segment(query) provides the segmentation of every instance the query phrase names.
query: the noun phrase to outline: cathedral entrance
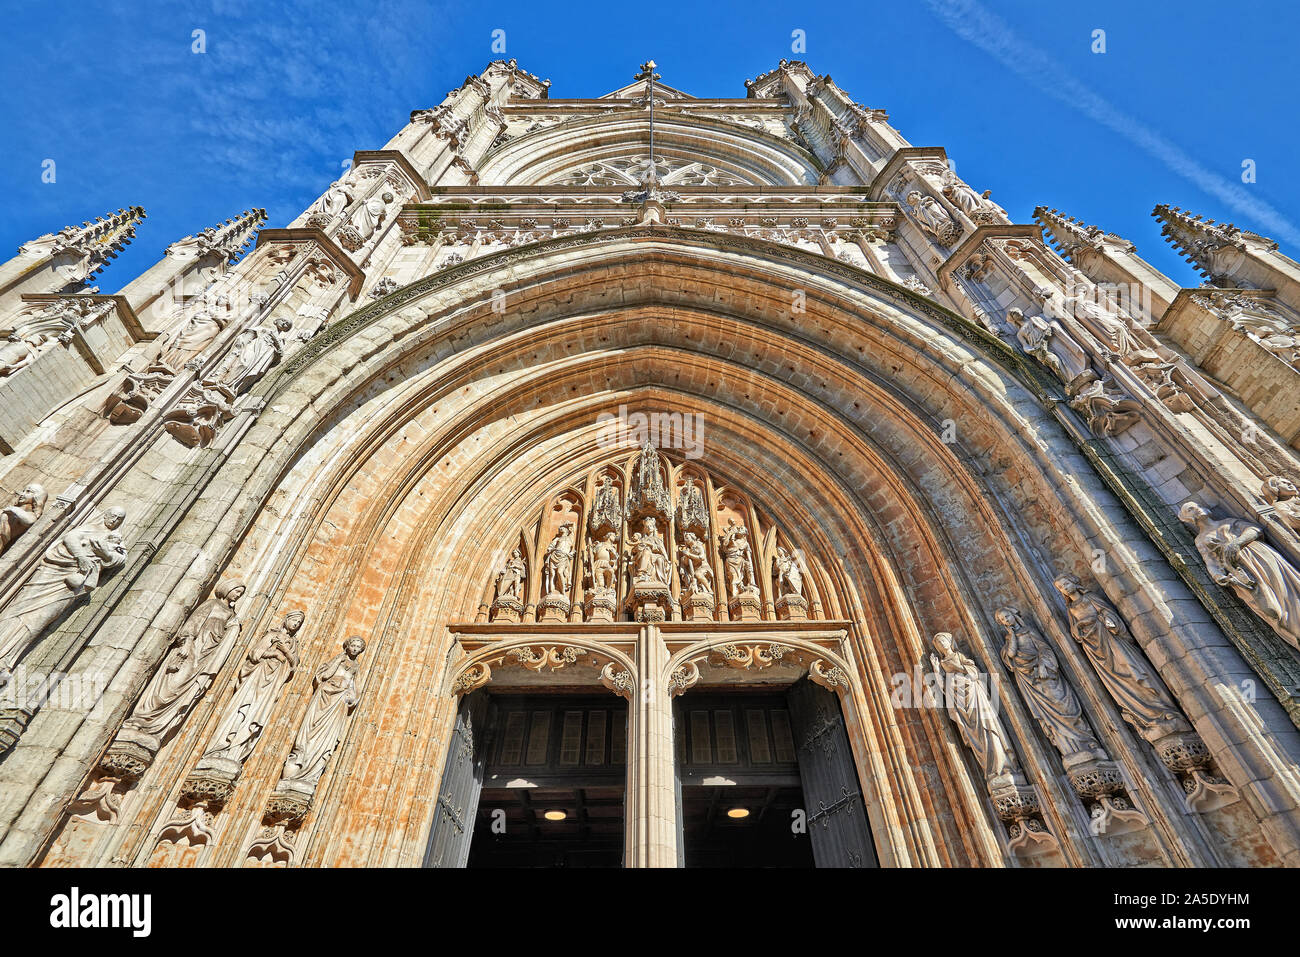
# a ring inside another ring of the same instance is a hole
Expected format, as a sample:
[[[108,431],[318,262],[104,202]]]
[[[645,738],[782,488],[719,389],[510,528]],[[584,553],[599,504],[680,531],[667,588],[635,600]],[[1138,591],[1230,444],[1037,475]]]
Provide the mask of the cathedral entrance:
[[[624,804],[627,752],[627,703],[616,696],[584,697],[565,695],[500,694],[488,697],[481,692],[465,700],[457,730],[459,748],[448,756],[448,773],[439,808],[444,839],[437,852],[455,856],[441,865],[483,867],[620,867],[623,861]],[[476,739],[473,732],[476,719],[481,732]]]
[[[674,715],[679,797],[679,864],[688,867],[741,867],[774,868],[875,866],[876,861],[843,719],[835,696],[804,679],[782,694],[763,689],[738,689],[719,694],[716,689],[676,699]]]

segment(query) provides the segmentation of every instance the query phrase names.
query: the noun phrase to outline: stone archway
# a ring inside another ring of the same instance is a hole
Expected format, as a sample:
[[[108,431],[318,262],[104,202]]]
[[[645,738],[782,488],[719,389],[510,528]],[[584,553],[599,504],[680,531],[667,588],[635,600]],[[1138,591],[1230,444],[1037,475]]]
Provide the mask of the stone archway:
[[[607,461],[596,443],[599,416],[622,406],[707,415],[712,467],[739,480],[826,562],[862,691],[857,719],[880,793],[880,832],[893,864],[1001,864],[1011,859],[998,816],[941,711],[891,707],[891,677],[915,670],[934,631],[955,631],[987,669],[998,668],[989,622],[999,604],[1016,604],[1043,623],[1148,816],[1161,823],[1153,840],[1175,861],[1213,859],[1212,839],[1168,801],[1169,776],[1116,718],[1101,686],[1063,632],[1049,582],[1063,571],[1085,575],[1098,542],[1143,557],[1097,583],[1130,620],[1139,642],[1229,647],[1188,605],[1150,616],[1141,597],[1156,581],[1167,595],[1186,591],[1153,555],[1042,399],[1041,384],[991,335],[906,291],[855,269],[764,243],[660,227],[548,242],[445,270],[343,320],[259,387],[267,406],[220,472],[224,481],[210,508],[186,517],[175,534],[205,541],[263,599],[248,628],[260,632],[284,608],[307,609],[304,645],[315,656],[352,631],[372,642],[363,673],[364,697],[297,842],[297,863],[419,863],[455,703],[441,693],[453,626],[475,619],[499,543],[519,529],[534,492]],[[1005,718],[1064,862],[1097,863],[1101,854],[1086,837],[1086,816],[1023,705],[1006,695]],[[274,719],[235,799],[223,810],[213,845],[185,854],[213,864],[242,864],[287,741]],[[204,733],[200,714],[151,772],[163,786],[122,809],[137,824],[103,852],[133,861],[177,859],[151,845],[169,814],[170,788],[185,772]],[[1163,659],[1161,672],[1194,718],[1224,710],[1198,682],[1195,655]],[[279,706],[287,714],[308,678],[300,674]],[[193,582],[175,590],[175,605],[191,604],[200,590]],[[957,443],[940,438],[944,421],[959,423]],[[495,289],[505,294],[505,312],[493,310]]]

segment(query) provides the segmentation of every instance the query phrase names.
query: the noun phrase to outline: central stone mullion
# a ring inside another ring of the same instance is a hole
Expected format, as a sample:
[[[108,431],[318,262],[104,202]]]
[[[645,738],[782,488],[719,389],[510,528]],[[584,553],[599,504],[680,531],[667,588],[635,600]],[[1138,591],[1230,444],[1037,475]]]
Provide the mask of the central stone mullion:
[[[629,707],[629,739],[632,753],[628,768],[625,867],[677,867],[677,835],[671,699],[663,675],[670,655],[657,625],[647,623],[640,628],[635,655],[640,680]]]

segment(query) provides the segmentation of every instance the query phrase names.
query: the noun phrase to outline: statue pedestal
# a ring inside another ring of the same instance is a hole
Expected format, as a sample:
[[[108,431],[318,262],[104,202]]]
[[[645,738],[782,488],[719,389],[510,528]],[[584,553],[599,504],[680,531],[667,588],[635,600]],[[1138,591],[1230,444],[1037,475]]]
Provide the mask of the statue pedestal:
[[[1068,756],[1063,762],[1072,787],[1089,808],[1092,832],[1100,836],[1114,836],[1142,828],[1148,823],[1147,818],[1133,806],[1128,797],[1122,776],[1116,764],[1108,759],[1099,755],[1087,752]]]
[[[585,603],[586,619],[592,622],[614,622],[617,609],[617,600],[613,589],[598,589],[587,596]]]
[[[300,784],[296,782],[281,780],[267,802],[264,819],[267,823],[280,823],[289,828],[293,828],[300,824],[310,808],[315,788],[314,784]]]
[[[746,592],[733,597],[729,602],[728,607],[732,620],[741,621],[761,621],[761,609],[760,600],[757,592]]]
[[[672,602],[671,592],[667,585],[652,582],[635,584],[627,597],[626,604],[632,610],[635,621],[650,622],[660,622],[668,620]]]
[[[522,618],[523,604],[514,598],[499,598],[493,603],[490,613],[490,621],[497,622],[518,623]]]
[[[100,767],[127,782],[138,780],[152,763],[158,746],[157,739],[153,736],[135,732],[128,728],[123,728],[107,750],[100,762]]]
[[[715,603],[713,598],[705,594],[695,593],[686,597],[683,601],[683,616],[685,620],[694,621],[713,621],[715,612]]]
[[[775,603],[775,610],[779,619],[783,620],[800,621],[807,620],[807,601],[800,595],[787,595],[777,599]]]
[[[209,758],[201,760],[196,768],[184,781],[181,791],[182,802],[193,806],[197,805],[204,806],[214,813],[225,805],[232,793],[242,766],[234,760],[222,758]]]
[[[557,594],[551,594],[542,598],[538,605],[538,621],[543,623],[550,622],[567,622],[572,603],[567,597]]]

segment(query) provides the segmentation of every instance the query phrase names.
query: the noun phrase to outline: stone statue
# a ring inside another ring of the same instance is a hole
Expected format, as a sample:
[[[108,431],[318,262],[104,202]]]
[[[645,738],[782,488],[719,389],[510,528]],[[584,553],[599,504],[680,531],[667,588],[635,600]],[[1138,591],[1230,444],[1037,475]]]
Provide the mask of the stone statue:
[[[511,599],[522,601],[522,589],[526,574],[526,567],[519,548],[514,548],[496,578],[497,599]]]
[[[757,593],[757,586],[747,528],[743,523],[737,523],[734,518],[728,518],[727,528],[719,538],[730,590],[733,596],[745,593]]]
[[[1300,535],[1300,497],[1297,493],[1297,487],[1290,479],[1279,475],[1272,475],[1265,479],[1261,488],[1261,493],[1266,501],[1273,507],[1278,518]]]
[[[161,419],[164,430],[188,448],[206,448],[210,446],[220,426],[234,417],[234,394],[224,386],[196,383]]]
[[[78,599],[94,591],[106,574],[124,565],[127,557],[119,529],[125,518],[125,511],[118,506],[105,509],[102,519],[69,531],[46,550],[40,564],[32,575],[5,607],[0,618],[0,687],[7,683],[19,660],[35,641]]]
[[[1190,727],[1158,677],[1133,640],[1125,624],[1111,605],[1084,588],[1076,576],[1066,575],[1055,579],[1055,588],[1067,601],[1071,634],[1079,643],[1124,717],[1147,741],[1154,741],[1169,734],[1191,731]]]
[[[7,336],[5,344],[0,347],[0,377],[6,377],[31,364],[39,353],[41,347],[51,338],[43,334],[25,337],[13,332]]]
[[[279,363],[284,353],[284,336],[293,326],[287,318],[279,317],[274,320],[273,329],[262,326],[241,332],[230,351],[212,375],[212,381],[225,386],[237,396],[254,384],[271,368]]]
[[[704,596],[711,599],[715,597],[714,582],[714,574],[704,542],[693,532],[687,531],[683,537],[683,542],[678,551],[678,555],[682,587],[687,594]]]
[[[279,626],[273,627],[249,650],[236,678],[236,689],[207,748],[197,764],[195,771],[216,770],[230,777],[237,775],[244,762],[252,752],[267,721],[282,687],[292,676],[299,662],[299,651],[296,635],[306,617],[302,611],[293,611],[286,615]]]
[[[1057,657],[1041,633],[1026,624],[1018,610],[1007,607],[997,611],[994,618],[1005,630],[1004,643],[999,656],[1013,673],[1017,686],[1028,707],[1051,742],[1063,756],[1101,752],[1101,748],[1083,713],[1082,707],[1073,690],[1061,674]]]
[[[1049,368],[1067,386],[1090,368],[1087,355],[1082,346],[1069,335],[1057,320],[1038,315],[1026,318],[1019,308],[1013,307],[1007,313],[1008,319],[1016,329],[1017,339],[1027,354],[1033,356]]]
[[[358,667],[357,659],[367,645],[360,636],[351,636],[343,645],[343,652],[319,668],[313,679],[314,692],[284,768],[281,781],[314,788],[331,756],[341,740],[348,717],[359,700],[356,678]]]
[[[173,368],[177,368],[188,359],[196,355],[213,342],[226,324],[226,320],[223,316],[225,301],[223,296],[214,309],[206,305],[195,313],[172,335],[160,354],[160,360]]]
[[[233,605],[245,593],[245,585],[239,580],[227,580],[216,585],[214,596],[198,606],[177,632],[171,648],[123,725],[118,737],[145,746],[150,753],[156,753],[161,744],[177,729],[206,691],[235,644],[242,627]]]
[[[593,590],[599,593],[613,593],[617,587],[618,555],[617,535],[611,531],[602,538],[588,541],[588,563]]]
[[[1088,294],[1086,286],[1079,284],[1073,294],[1064,300],[1067,314],[1086,318],[1094,331],[1109,349],[1127,365],[1131,366],[1146,362],[1157,362],[1163,360],[1159,353],[1150,349],[1142,348],[1134,332],[1131,319],[1117,310],[1104,307]]]
[[[774,562],[776,574],[777,590],[777,597],[801,597],[803,593],[802,569],[796,556],[790,554],[782,547],[778,546]]]
[[[4,553],[11,543],[31,527],[42,515],[49,495],[40,483],[30,483],[16,495],[14,503],[0,510],[0,556]]]
[[[937,633],[932,640],[935,652],[930,655],[932,668],[942,684],[947,713],[959,730],[963,741],[973,753],[990,788],[998,784],[1010,784],[1019,767],[975,662],[958,650],[952,635],[948,633]]]
[[[945,246],[949,245],[961,235],[961,228],[934,197],[924,195],[918,190],[911,190],[907,196],[907,203],[921,228]]]
[[[1141,418],[1141,402],[1125,397],[1115,389],[1111,381],[1101,379],[1094,370],[1086,369],[1069,387],[1069,406],[1083,415],[1091,430],[1098,436],[1116,436],[1136,424]]]
[[[545,553],[543,563],[543,589],[545,595],[567,595],[570,591],[574,553],[573,524],[565,522],[560,527]]]
[[[357,233],[363,241],[369,240],[385,220],[387,206],[393,202],[395,197],[393,193],[386,191],[379,196],[373,196],[362,203],[352,217],[351,223]]]
[[[342,213],[351,202],[350,185],[344,181],[336,181],[331,184],[324,194],[309,207],[308,213],[321,213],[332,218]]]
[[[632,584],[656,584],[665,586],[669,584],[669,557],[663,541],[658,532],[654,519],[647,516],[643,521],[641,530],[634,533],[629,548],[629,556],[632,573]]]
[[[1239,519],[1215,519],[1195,501],[1188,501],[1180,509],[1180,518],[1196,530],[1195,544],[1213,579],[1222,586],[1228,587],[1280,636],[1294,646],[1300,649],[1300,572],[1285,558],[1263,540],[1261,527]]]
[[[995,212],[1001,209],[988,199],[992,191],[986,190],[982,195],[976,192],[972,187],[960,180],[952,170],[944,170],[941,192],[950,202],[974,221],[978,223],[991,221]]]

